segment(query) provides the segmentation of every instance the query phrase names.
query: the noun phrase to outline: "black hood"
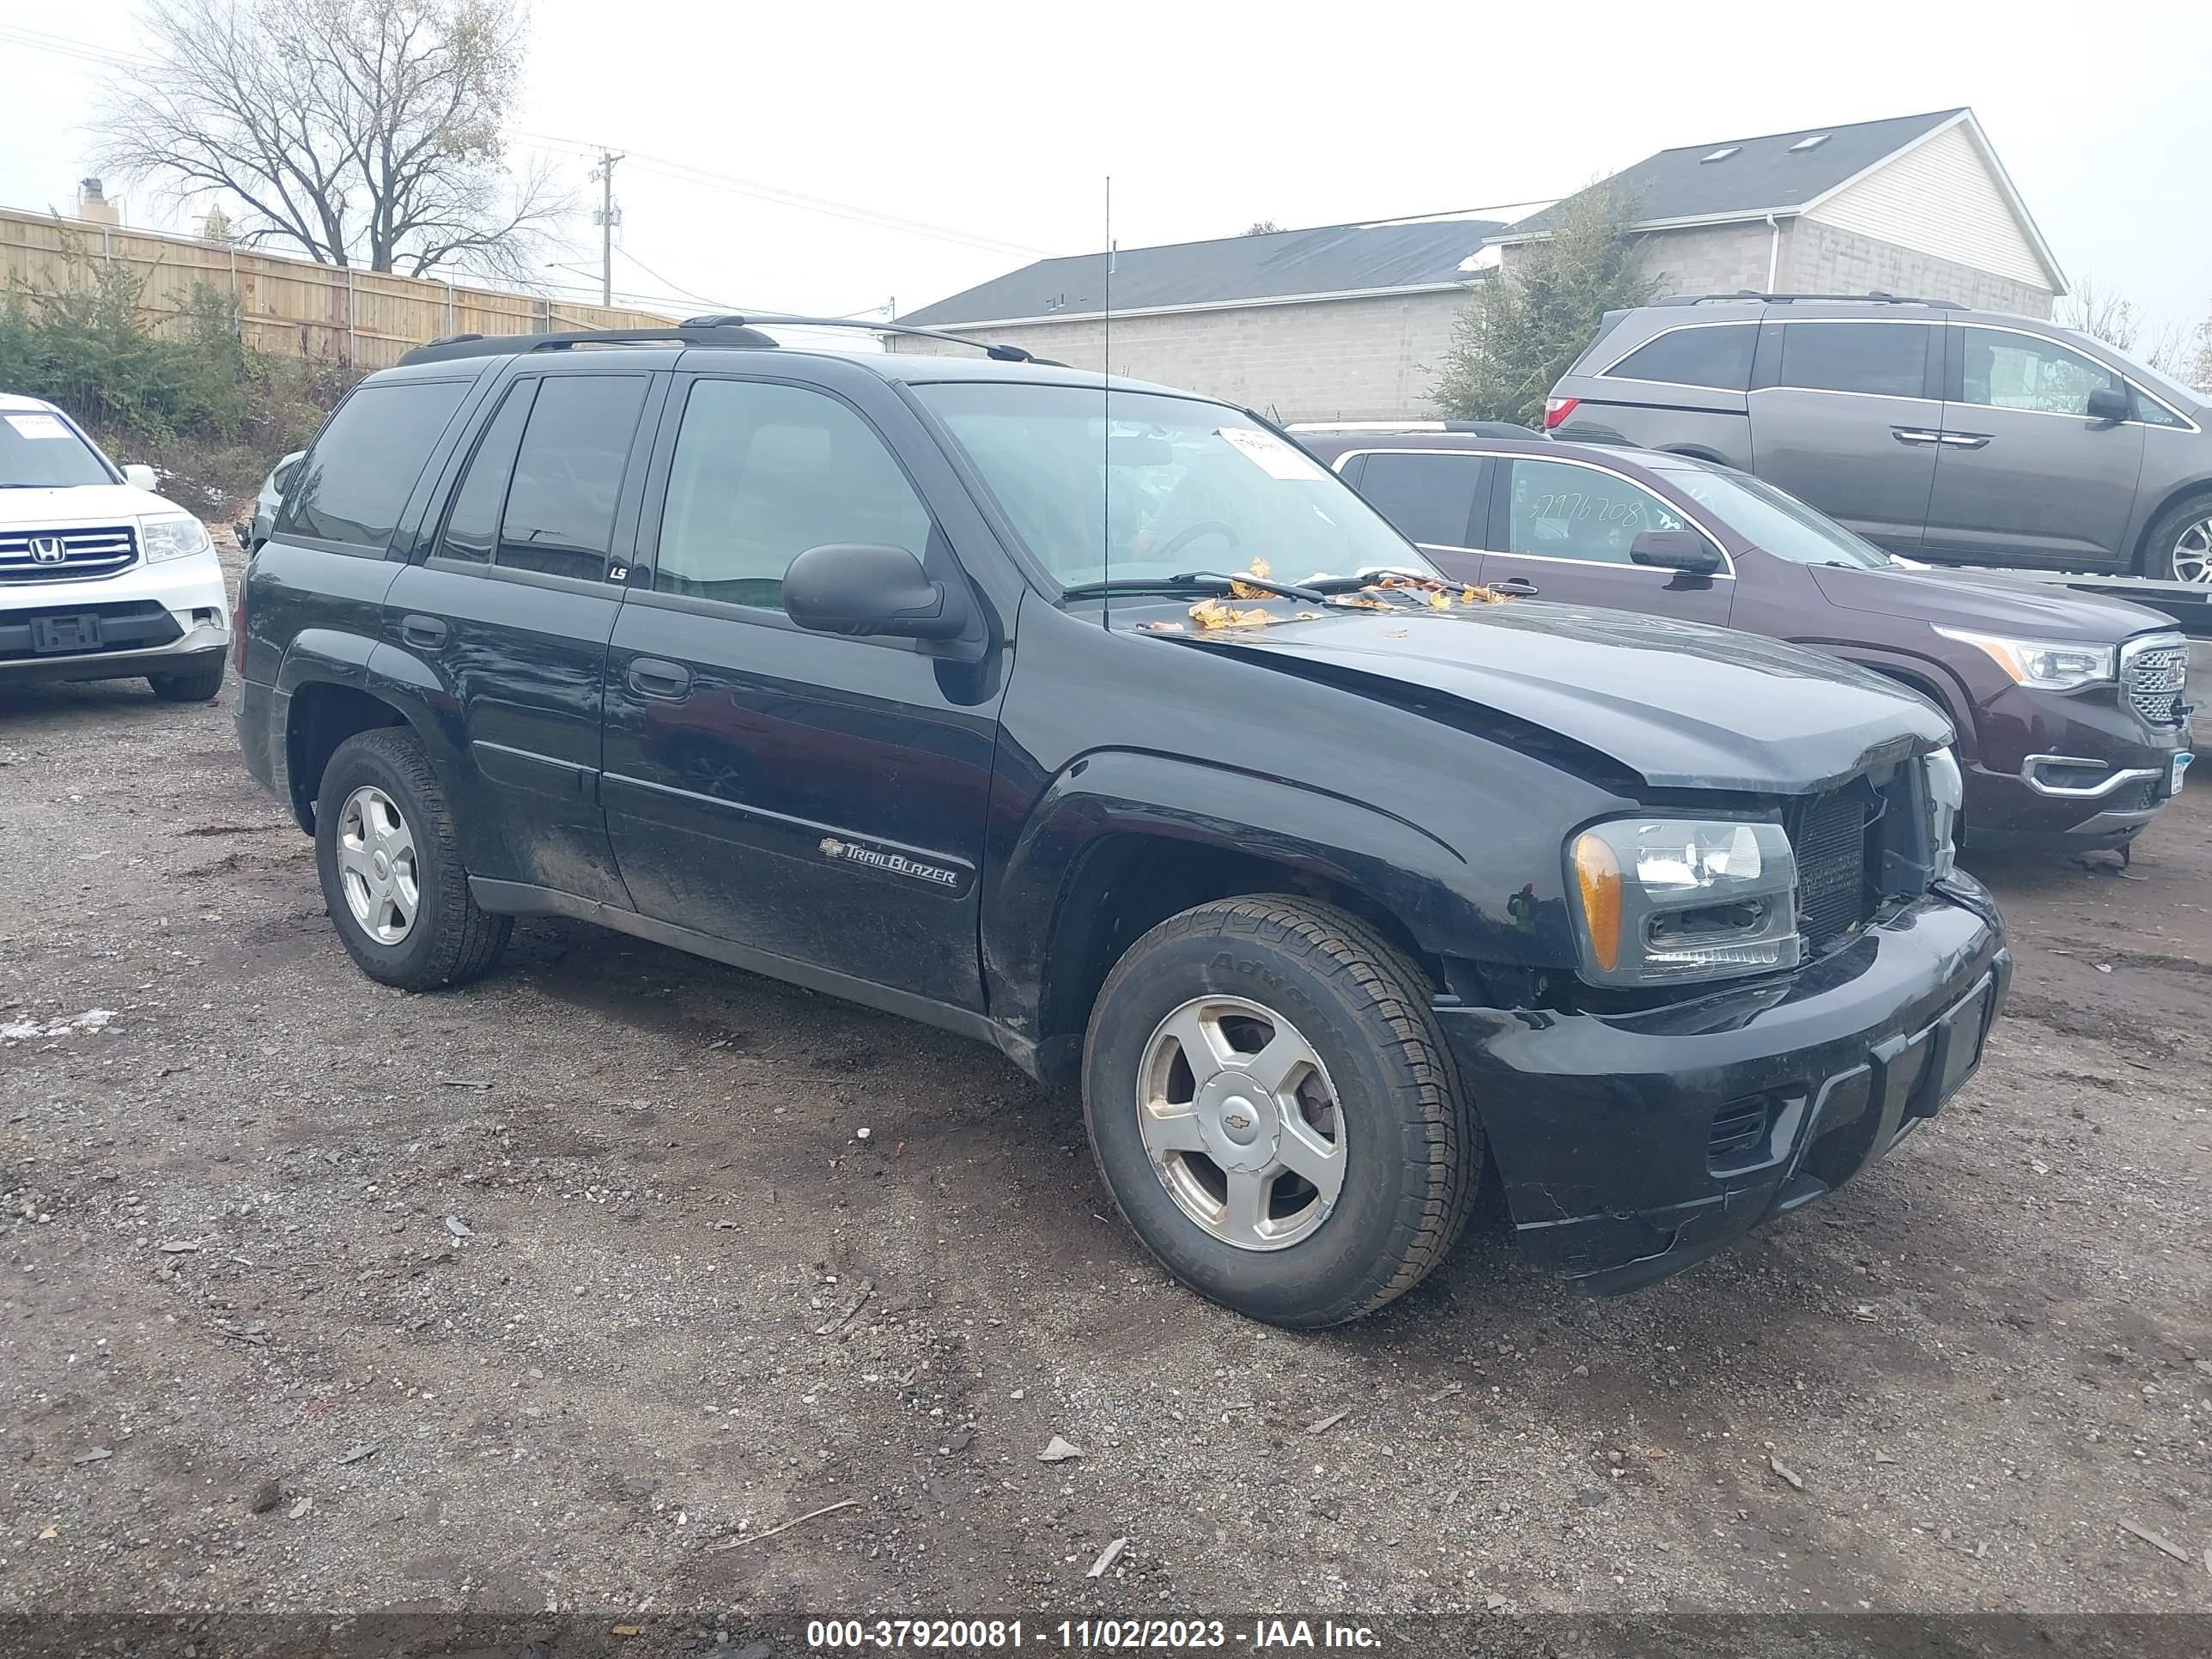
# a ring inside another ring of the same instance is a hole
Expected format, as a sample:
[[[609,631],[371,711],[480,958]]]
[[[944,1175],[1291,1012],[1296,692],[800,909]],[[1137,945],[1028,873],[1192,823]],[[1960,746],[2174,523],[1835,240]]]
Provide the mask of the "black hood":
[[[1553,732],[1613,761],[1653,787],[1723,790],[1790,795],[1817,793],[1883,761],[1929,750],[1952,741],[1950,722],[1927,701],[1856,666],[1778,641],[1697,623],[1578,606],[1519,601],[1444,611],[1409,607],[1385,611],[1335,609],[1312,621],[1179,636],[1225,652],[1267,656],[1284,669],[1310,662],[1341,684],[1367,678],[1421,690]]]

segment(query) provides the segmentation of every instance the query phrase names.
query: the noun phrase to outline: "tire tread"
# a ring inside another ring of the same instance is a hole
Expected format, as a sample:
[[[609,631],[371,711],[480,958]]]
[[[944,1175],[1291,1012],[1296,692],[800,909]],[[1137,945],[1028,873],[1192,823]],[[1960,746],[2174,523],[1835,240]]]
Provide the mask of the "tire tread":
[[[513,918],[483,911],[469,890],[450,809],[418,738],[404,726],[386,726],[356,734],[340,745],[325,770],[324,791],[317,817],[333,811],[351,786],[339,787],[349,761],[357,755],[372,755],[399,775],[415,798],[418,848],[426,839],[432,843],[428,874],[440,886],[439,901],[433,908],[436,931],[432,945],[416,966],[397,979],[356,949],[353,933],[339,921],[341,937],[365,972],[404,989],[423,990],[464,984],[481,977],[495,965],[512,936]]]

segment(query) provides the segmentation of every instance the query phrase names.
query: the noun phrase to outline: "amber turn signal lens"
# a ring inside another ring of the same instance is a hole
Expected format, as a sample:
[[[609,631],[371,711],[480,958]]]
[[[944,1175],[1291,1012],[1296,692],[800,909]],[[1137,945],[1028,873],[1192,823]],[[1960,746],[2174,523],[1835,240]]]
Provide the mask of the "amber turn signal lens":
[[[1576,840],[1573,854],[1583,915],[1595,961],[1601,970],[1613,972],[1619,964],[1623,901],[1623,875],[1616,855],[1611,847],[1596,836],[1586,833]]]

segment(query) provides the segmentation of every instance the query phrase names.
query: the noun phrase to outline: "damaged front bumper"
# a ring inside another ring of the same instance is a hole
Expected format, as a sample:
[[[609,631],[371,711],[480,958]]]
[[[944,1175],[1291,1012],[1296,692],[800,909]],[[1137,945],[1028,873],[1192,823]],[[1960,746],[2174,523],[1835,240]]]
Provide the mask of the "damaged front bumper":
[[[1869,927],[1847,945],[1778,981],[1734,987],[1689,1002],[1620,1015],[1481,1008],[1442,1000],[1435,1010],[1471,1096],[1525,1253],[1598,1294],[1632,1289],[1698,1262],[1766,1219],[1824,1195],[1889,1150],[1972,1076],[2008,984],[2012,965],[1994,902],[1978,883],[1962,874]]]

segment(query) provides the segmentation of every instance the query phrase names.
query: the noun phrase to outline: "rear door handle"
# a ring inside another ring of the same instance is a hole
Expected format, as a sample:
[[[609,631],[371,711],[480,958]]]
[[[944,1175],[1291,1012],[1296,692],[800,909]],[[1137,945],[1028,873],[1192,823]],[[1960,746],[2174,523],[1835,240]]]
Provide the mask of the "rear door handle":
[[[401,619],[398,630],[403,641],[422,649],[434,651],[441,648],[447,640],[449,629],[447,623],[436,618],[418,615],[407,615]]]
[[[1926,445],[1942,442],[1943,434],[1932,429],[1902,427],[1893,427],[1893,435],[1899,442],[1910,445]]]
[[[1535,584],[1524,577],[1510,577],[1501,580],[1485,584],[1494,592],[1516,597],[1536,598],[1539,591]]]
[[[1942,434],[1939,441],[1948,446],[1970,449],[1978,449],[1988,445],[1991,441],[1990,434],[1978,434],[1952,433]]]
[[[692,683],[691,672],[682,665],[653,659],[640,658],[631,660],[625,677],[629,688],[641,696],[680,702],[690,695]]]

